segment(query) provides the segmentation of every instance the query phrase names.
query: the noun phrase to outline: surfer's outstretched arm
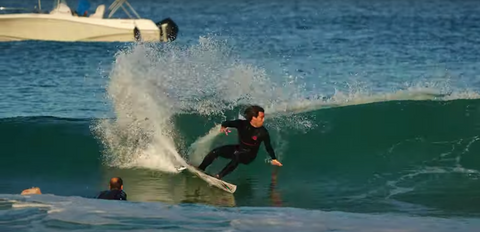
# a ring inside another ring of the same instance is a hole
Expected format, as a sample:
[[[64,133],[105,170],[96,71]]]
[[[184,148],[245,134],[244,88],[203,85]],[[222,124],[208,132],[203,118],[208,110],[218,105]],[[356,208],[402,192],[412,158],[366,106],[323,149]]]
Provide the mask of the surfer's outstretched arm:
[[[238,119],[237,120],[225,121],[221,123],[221,125],[223,128],[230,127],[239,129],[238,128],[240,127],[242,120]]]
[[[237,129],[241,127],[240,126],[242,122],[242,120],[234,120],[230,121],[226,121],[222,122],[220,132],[224,132],[227,136],[230,131],[227,127],[232,127]]]
[[[264,143],[266,150],[272,159],[271,164],[274,165],[278,166],[282,166],[282,165],[277,159],[273,148],[271,144],[270,136],[267,130],[265,129],[264,139]]]
[[[270,138],[269,134],[267,130],[265,130],[264,145],[266,150],[272,159],[273,160],[277,159],[276,158],[274,150],[271,144]]]

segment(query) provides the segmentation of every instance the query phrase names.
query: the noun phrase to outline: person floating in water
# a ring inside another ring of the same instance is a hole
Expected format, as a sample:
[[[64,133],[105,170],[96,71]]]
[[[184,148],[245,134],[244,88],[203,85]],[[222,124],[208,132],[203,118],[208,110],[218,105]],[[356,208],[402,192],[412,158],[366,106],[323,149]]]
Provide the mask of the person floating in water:
[[[109,188],[109,190],[102,191],[96,198],[98,199],[113,200],[127,200],[127,195],[123,190],[123,180],[119,177],[114,177],[110,179]],[[40,188],[36,187],[31,187],[33,188],[23,190],[20,195],[23,195],[42,194]]]
[[[98,199],[113,200],[127,200],[127,195],[123,190],[123,180],[119,177],[112,177],[110,181],[109,186],[109,190],[102,191],[97,197]]]
[[[271,164],[278,166],[283,166],[276,158],[274,150],[271,145],[269,133],[267,129],[263,126],[264,120],[264,109],[256,104],[247,108],[244,113],[246,120],[240,120],[226,121],[222,122],[220,131],[226,133],[228,136],[228,127],[236,128],[238,132],[239,144],[221,146],[214,149],[205,157],[203,161],[197,168],[203,171],[219,156],[232,160],[214,177],[221,179],[236,169],[239,164],[241,163],[246,165],[252,162],[256,157],[261,143],[264,142],[266,150],[272,159]]]

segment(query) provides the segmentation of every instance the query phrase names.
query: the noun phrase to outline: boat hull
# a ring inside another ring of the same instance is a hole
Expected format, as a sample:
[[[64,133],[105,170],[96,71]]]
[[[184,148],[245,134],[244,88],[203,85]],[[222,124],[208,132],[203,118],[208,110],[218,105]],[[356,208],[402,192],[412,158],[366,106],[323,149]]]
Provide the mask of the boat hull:
[[[41,14],[12,14],[8,15],[0,15],[0,41],[42,40],[49,41],[72,41],[119,42],[135,41],[135,28],[137,28],[143,41],[154,41],[158,42],[162,41],[159,28],[152,21],[145,19],[112,19],[81,17],[67,17],[63,15]]]

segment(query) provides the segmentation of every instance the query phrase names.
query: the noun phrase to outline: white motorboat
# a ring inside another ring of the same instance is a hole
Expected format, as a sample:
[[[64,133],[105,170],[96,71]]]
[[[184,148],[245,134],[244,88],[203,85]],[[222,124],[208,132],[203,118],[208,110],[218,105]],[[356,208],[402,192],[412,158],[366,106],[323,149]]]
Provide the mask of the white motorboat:
[[[155,23],[151,20],[147,19],[142,19],[129,3],[127,0],[115,0],[109,7],[110,12],[107,18],[104,17],[105,13],[105,5],[99,5],[94,13],[90,15],[82,14],[80,15],[71,9],[64,0],[56,0],[53,10],[49,12],[42,12],[40,0],[38,0],[38,9],[25,13],[18,12],[23,9],[0,7],[0,11],[4,11],[0,16],[0,41],[38,40],[57,41],[92,41],[115,42],[141,41],[150,42],[166,42],[175,40],[178,33],[178,26],[170,18],[166,18],[159,22]],[[113,14],[121,7],[130,18],[112,18]],[[129,7],[131,12],[137,17],[133,18],[131,13],[127,10],[125,6]],[[17,12],[9,13],[9,9]]]

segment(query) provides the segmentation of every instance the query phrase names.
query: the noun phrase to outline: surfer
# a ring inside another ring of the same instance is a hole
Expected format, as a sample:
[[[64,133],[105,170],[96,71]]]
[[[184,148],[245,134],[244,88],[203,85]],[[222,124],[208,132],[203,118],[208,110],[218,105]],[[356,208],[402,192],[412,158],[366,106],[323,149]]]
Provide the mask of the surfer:
[[[232,145],[226,145],[213,149],[204,159],[204,160],[197,168],[203,171],[219,156],[232,160],[214,177],[221,179],[233,171],[241,163],[246,165],[252,162],[256,157],[261,143],[264,142],[265,147],[272,160],[271,161],[271,165],[282,166],[282,164],[276,158],[274,150],[271,146],[269,132],[263,125],[264,121],[264,109],[256,104],[247,108],[244,112],[244,116],[247,120],[242,120],[224,121],[221,125],[220,131],[226,133],[228,136],[228,127],[236,128],[238,132],[239,143]]]
[[[102,191],[97,197],[98,199],[113,200],[127,200],[127,195],[123,190],[123,180],[119,177],[112,177],[110,181],[109,186],[109,190]]]

